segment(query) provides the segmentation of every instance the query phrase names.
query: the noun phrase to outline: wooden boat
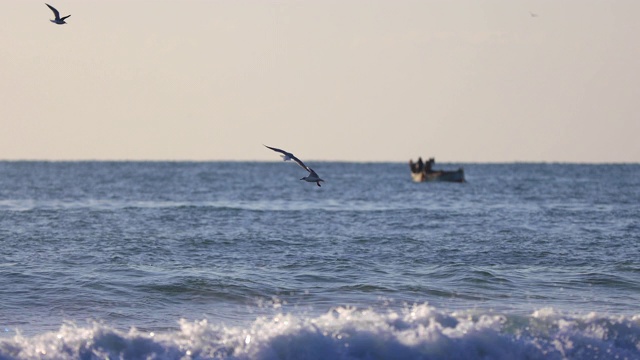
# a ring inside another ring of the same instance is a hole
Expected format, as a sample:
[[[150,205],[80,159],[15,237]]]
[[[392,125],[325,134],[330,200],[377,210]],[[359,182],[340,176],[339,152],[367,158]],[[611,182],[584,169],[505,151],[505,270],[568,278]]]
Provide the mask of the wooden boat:
[[[436,163],[434,158],[430,158],[427,162],[423,163],[422,158],[418,158],[418,162],[414,163],[411,159],[409,163],[411,171],[412,180],[416,182],[438,181],[455,182],[465,182],[464,172],[463,168],[458,168],[460,169],[452,171],[438,170],[434,170],[432,166]]]

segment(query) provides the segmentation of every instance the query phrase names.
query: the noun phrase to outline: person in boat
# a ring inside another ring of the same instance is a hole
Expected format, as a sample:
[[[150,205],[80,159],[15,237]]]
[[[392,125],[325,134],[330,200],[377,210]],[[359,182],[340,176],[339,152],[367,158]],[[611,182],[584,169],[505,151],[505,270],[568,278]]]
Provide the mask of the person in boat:
[[[424,166],[423,162],[421,158],[419,158],[418,162],[415,162],[415,164],[411,158],[409,162],[409,163],[411,171],[414,173],[420,173],[422,170]]]
[[[434,158],[430,158],[429,161],[426,162],[424,166],[424,172],[427,173],[433,172],[433,166],[435,162]]]

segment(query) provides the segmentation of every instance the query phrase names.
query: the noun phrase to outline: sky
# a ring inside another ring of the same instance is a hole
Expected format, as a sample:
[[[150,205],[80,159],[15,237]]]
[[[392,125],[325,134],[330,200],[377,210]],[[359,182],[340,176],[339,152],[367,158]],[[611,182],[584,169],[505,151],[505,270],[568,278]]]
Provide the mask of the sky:
[[[5,0],[0,34],[0,160],[122,160],[265,161],[279,158],[261,144],[287,149],[305,161],[403,161],[434,156],[438,162],[537,162],[640,163],[640,20],[640,1],[634,0],[450,0],[108,0],[47,0],[64,15],[72,15],[63,26],[49,22],[54,16],[42,1]]]

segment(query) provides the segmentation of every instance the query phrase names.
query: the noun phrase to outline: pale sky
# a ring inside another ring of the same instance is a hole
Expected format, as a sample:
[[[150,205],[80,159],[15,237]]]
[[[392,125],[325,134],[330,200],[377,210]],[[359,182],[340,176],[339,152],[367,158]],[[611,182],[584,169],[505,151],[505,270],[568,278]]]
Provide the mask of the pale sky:
[[[278,160],[278,156],[261,144],[284,148],[304,160],[399,161],[434,156],[438,162],[510,162],[514,161],[607,162],[640,162],[640,0],[550,0],[546,1],[490,0],[333,0],[180,0],[46,0],[64,15],[72,14],[65,25],[51,24],[52,13],[42,1],[3,0],[0,34],[0,160]]]

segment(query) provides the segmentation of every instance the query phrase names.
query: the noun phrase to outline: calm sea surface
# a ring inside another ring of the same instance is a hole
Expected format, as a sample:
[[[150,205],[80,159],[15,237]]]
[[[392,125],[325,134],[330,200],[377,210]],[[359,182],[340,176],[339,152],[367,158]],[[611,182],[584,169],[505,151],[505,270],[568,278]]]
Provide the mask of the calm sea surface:
[[[0,162],[0,359],[576,359],[640,359],[640,165],[506,164],[438,164],[436,168],[465,168],[467,183],[412,183],[406,163],[352,163],[308,162],[326,181],[321,188],[297,179],[307,174],[292,162]]]

